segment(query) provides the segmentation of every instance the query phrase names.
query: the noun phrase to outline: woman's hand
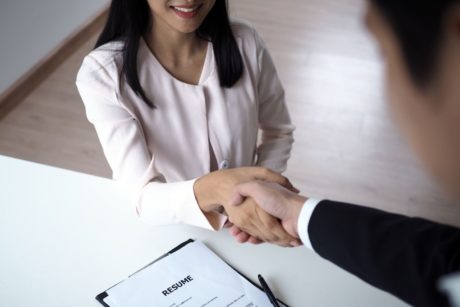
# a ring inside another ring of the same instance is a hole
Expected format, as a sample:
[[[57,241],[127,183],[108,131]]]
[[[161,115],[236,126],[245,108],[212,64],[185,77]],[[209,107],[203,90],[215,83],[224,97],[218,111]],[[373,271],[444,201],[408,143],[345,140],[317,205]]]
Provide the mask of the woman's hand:
[[[275,172],[265,168],[259,167],[243,167],[231,169],[221,170],[210,173],[196,180],[194,187],[195,196],[202,211],[207,212],[214,211],[229,201],[232,195],[233,189],[239,184],[255,180],[276,183],[281,185],[294,192],[298,193],[298,190],[294,188],[287,178]]]

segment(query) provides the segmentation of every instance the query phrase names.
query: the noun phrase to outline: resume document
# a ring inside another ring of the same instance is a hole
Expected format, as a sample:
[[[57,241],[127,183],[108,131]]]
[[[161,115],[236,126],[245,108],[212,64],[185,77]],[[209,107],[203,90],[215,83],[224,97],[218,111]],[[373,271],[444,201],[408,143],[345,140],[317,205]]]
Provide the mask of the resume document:
[[[265,293],[232,268],[203,244],[198,241],[192,241],[172,253],[151,264],[105,292],[107,296],[103,299],[106,304],[112,307],[210,307],[268,307],[272,306]]]

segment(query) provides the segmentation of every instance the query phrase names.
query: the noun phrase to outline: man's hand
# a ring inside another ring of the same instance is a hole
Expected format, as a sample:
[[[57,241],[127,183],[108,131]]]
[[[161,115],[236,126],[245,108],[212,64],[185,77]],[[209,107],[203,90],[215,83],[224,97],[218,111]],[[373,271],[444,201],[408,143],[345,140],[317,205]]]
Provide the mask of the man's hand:
[[[253,182],[244,183],[237,186],[234,191],[234,195],[230,203],[232,206],[237,207],[246,201],[247,198],[251,198],[264,210],[271,215],[281,220],[283,228],[292,236],[299,239],[299,236],[297,226],[299,215],[304,203],[307,201],[307,198],[298,195],[277,184],[258,181],[251,181]]]
[[[275,172],[265,168],[259,167],[242,167],[231,169],[221,170],[210,173],[196,180],[194,186],[194,192],[199,206],[203,212],[209,212],[217,209],[228,202],[231,197],[231,194],[236,185],[255,180],[276,183],[285,187],[290,190],[297,192],[299,191],[294,188],[287,178]]]
[[[252,243],[260,243],[260,241],[264,241],[286,247],[291,246],[296,246],[301,245],[299,241],[284,230],[279,220],[263,210],[255,203],[253,199],[247,198],[243,203],[237,206],[224,205],[225,209],[229,217],[229,220],[233,225],[231,232],[237,239],[240,242],[250,241]],[[235,231],[238,231],[235,236]]]

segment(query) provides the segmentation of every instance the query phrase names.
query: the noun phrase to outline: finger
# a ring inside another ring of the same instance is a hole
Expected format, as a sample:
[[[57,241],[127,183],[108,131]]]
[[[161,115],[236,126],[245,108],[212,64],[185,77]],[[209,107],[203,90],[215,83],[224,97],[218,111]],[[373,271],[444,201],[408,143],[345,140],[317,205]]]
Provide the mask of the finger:
[[[244,202],[245,198],[244,196],[240,194],[236,191],[235,190],[235,194],[234,192],[230,201],[230,205],[232,206],[236,206],[240,205]]]
[[[298,194],[300,193],[300,190],[295,187],[288,178],[290,185],[291,183],[291,187],[287,189],[290,190],[290,191],[295,193]]]
[[[257,179],[270,182],[277,183],[296,193],[297,193],[301,192],[299,190],[293,186],[289,179],[280,174],[269,169],[263,168],[259,168],[259,172],[256,176],[256,180]]]
[[[259,232],[259,227],[255,224],[264,224],[260,221],[258,221],[258,217],[255,211],[255,207],[258,207],[254,200],[247,198],[241,206],[231,208],[228,206],[229,210],[228,211],[230,220],[234,223],[234,227],[232,227],[232,234],[236,234],[242,231],[249,235],[257,238],[264,239],[263,233]]]
[[[294,193],[299,194],[300,192],[300,190],[295,187],[294,186],[289,179],[285,177],[286,182],[287,180],[286,184],[282,185],[284,187],[290,191]]]
[[[257,223],[251,223],[250,225],[246,225],[241,227],[240,230],[243,234],[244,233],[248,234],[248,242],[255,244],[259,244],[264,242],[266,241],[264,238],[264,234],[260,232],[259,227],[255,224]]]
[[[299,240],[301,239],[297,239],[292,241],[291,240],[290,244],[292,247],[296,247],[301,246],[304,244]]]
[[[281,224],[279,220],[260,210],[256,209],[260,220],[264,224],[259,226],[259,230],[265,233],[265,238],[268,242],[282,246],[286,247],[291,246],[291,242],[297,239],[288,234]]]
[[[227,220],[223,227],[226,228],[230,228],[233,226],[233,222],[232,224],[229,220]]]
[[[230,229],[230,231],[229,231],[232,236],[236,236],[240,233],[242,232],[241,229],[236,226],[232,226]]]
[[[246,201],[251,200],[255,202],[261,208],[269,214],[276,216],[280,219],[279,213],[277,207],[272,205],[272,202],[268,201],[271,194],[272,190],[264,185],[263,183],[255,181],[250,182],[237,185],[234,190],[234,194],[235,196],[231,199],[238,199],[238,197],[244,197]],[[230,206],[237,206],[239,200],[235,201],[231,201]]]
[[[231,206],[235,206],[239,205],[244,202],[245,198],[249,198],[248,197],[252,198],[257,201],[258,197],[260,194],[259,189],[264,188],[256,181],[250,181],[252,182],[243,183],[238,185],[234,188],[234,192],[232,197],[230,203]]]
[[[250,235],[244,232],[241,232],[235,237],[238,242],[241,243],[245,243],[249,240],[250,236]]]
[[[270,243],[285,247],[291,246],[291,241],[295,241],[295,238],[291,237],[282,227],[281,225],[273,226],[270,230],[270,234],[267,239]]]
[[[262,243],[265,242],[253,236],[250,236],[249,240],[248,241],[249,243],[257,245]]]
[[[292,184],[290,180],[286,178],[287,182],[286,185],[283,186],[290,191],[295,193],[298,194],[300,193],[300,190],[298,189]]]

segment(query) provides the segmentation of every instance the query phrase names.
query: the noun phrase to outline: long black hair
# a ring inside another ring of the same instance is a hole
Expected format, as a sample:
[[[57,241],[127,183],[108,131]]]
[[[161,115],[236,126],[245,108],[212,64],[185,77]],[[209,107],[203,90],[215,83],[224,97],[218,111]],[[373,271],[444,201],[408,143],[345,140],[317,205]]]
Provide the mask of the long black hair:
[[[370,0],[375,3],[381,13],[394,31],[399,41],[404,58],[412,78],[421,87],[426,86],[435,72],[438,63],[441,46],[443,39],[443,29],[449,10],[456,3],[460,0]]]
[[[146,104],[155,109],[154,103],[146,94],[140,83],[138,75],[138,61],[137,59],[140,41],[141,37],[148,31],[151,24],[151,13],[147,0],[112,0],[110,8],[107,22],[97,41],[95,49],[109,42],[115,41],[119,41],[123,42],[123,47],[121,51],[123,55],[123,66],[120,74],[125,77],[128,84],[136,94],[142,98]],[[215,4],[197,31],[197,35],[201,38],[208,40],[212,43],[219,77],[221,86],[231,88],[241,78],[243,71],[243,61],[234,36],[232,31],[229,17],[227,0],[216,0]]]

